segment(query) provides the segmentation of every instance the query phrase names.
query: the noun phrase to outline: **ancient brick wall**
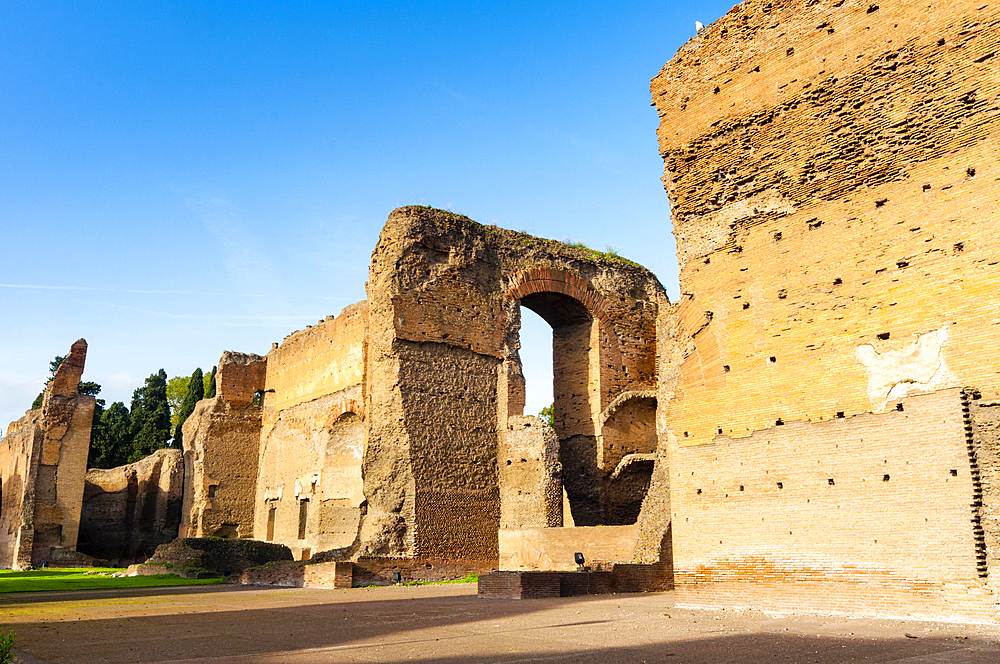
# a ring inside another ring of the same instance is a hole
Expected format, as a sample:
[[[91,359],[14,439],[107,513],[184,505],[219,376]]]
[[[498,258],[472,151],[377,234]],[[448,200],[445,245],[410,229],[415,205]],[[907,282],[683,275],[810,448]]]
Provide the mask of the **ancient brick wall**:
[[[226,351],[220,360],[217,375],[226,376],[226,388],[220,390],[215,397],[200,401],[183,425],[184,487],[180,532],[181,537],[249,538],[253,536],[254,512],[261,430],[261,406],[253,402],[253,395],[264,390],[266,358],[254,355]]]
[[[655,385],[656,316],[667,297],[650,272],[615,257],[473,222],[461,216],[425,208],[400,208],[391,215],[374,253],[368,286],[369,315],[366,407],[369,418],[365,473],[369,511],[361,539],[385,543],[379,554],[456,555],[471,559],[496,559],[500,513],[497,463],[500,439],[508,433],[508,418],[523,414],[523,384],[517,352],[521,305],[534,309],[553,326],[556,430],[563,467],[573,466],[572,482],[565,483],[577,522],[601,522],[606,515],[601,479],[614,470],[598,466],[601,413],[624,391],[650,389]],[[369,478],[384,478],[379,487],[368,492]]]
[[[34,486],[44,429],[37,423],[41,415],[40,409],[28,411],[24,417],[9,424],[4,438],[0,443],[0,568],[27,569],[31,567],[31,553],[34,534],[33,522],[34,512]]]
[[[108,561],[114,566],[125,566],[142,561],[151,556],[159,545],[170,542],[177,537],[180,522],[183,493],[183,453],[176,449],[162,449],[135,463],[110,469],[91,469],[86,472],[78,550],[82,553]]]
[[[79,531],[81,505],[95,400],[93,396],[80,395],[77,388],[84,370],[87,348],[86,340],[76,341],[46,387],[41,408],[28,411],[23,419],[11,424],[0,448],[0,505],[3,509],[0,521],[3,543],[0,547],[0,566],[23,568],[47,564],[55,548],[75,550]]]
[[[500,519],[500,528],[548,527],[563,527],[563,493],[558,440],[553,429],[536,417],[511,416],[508,421],[508,431],[499,439],[498,462],[499,487],[502,497]]]
[[[268,354],[255,507],[254,535],[257,539],[280,542],[290,547],[297,560],[322,551],[349,547],[357,539],[365,493],[361,471],[365,435],[362,384],[367,303],[361,302],[345,308],[340,314],[292,335]]]
[[[817,456],[827,431],[866,413],[888,414],[903,397],[958,387],[976,387],[986,399],[995,399],[999,390],[995,316],[1000,266],[994,256],[992,212],[998,195],[996,164],[1000,85],[996,56],[1000,8],[966,1],[926,4],[782,1],[740,4],[685,45],[651,83],[660,122],[658,135],[677,241],[682,295],[674,321],[663,333],[681,342],[676,388],[660,397],[670,402],[666,425],[675,448],[670,450],[674,553],[719,531],[705,519],[701,530],[688,525],[692,504],[683,496],[701,446],[744,439],[750,455],[761,436],[794,436],[785,451]],[[896,560],[888,547],[872,549],[860,532],[844,530],[843,537],[810,537],[798,543],[802,555],[830,555],[846,566],[848,542],[891,564],[877,572],[923,579],[925,559]],[[972,532],[950,541],[932,520],[913,524],[924,548],[936,546],[954,556],[970,556],[976,543]],[[957,511],[968,510],[974,487],[952,483],[938,498]],[[881,518],[875,507],[895,485],[865,482],[867,520]],[[804,508],[825,528],[840,531],[847,517],[824,506]],[[906,449],[911,431],[888,426],[887,441]],[[939,506],[929,498],[906,504],[911,513],[935,513]],[[926,468],[913,487],[936,487],[938,469]],[[951,567],[939,573],[972,584],[966,571]],[[799,562],[789,558],[778,569],[794,577]],[[925,441],[948,439],[930,426]],[[762,504],[744,493],[748,513]],[[780,470],[778,457],[764,468]]]
[[[293,333],[286,338],[268,354],[269,359],[266,381],[267,389],[274,392],[269,402],[275,412],[330,394],[361,383],[364,369],[364,340],[367,302],[359,302],[345,308],[336,318],[329,316],[318,324]]]

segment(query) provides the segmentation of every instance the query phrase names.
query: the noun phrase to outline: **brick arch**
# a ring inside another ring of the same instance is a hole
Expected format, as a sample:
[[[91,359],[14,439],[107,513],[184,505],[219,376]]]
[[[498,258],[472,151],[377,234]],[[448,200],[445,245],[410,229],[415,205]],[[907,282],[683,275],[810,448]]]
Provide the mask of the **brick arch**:
[[[352,414],[362,419],[365,417],[365,409],[362,401],[352,398],[341,398],[332,405],[323,427],[330,432],[335,423],[347,414]]]
[[[605,323],[608,306],[604,297],[584,278],[574,273],[556,268],[546,267],[531,267],[520,272],[510,278],[506,294],[517,301],[530,294],[545,292],[561,293],[577,300],[596,318]]]

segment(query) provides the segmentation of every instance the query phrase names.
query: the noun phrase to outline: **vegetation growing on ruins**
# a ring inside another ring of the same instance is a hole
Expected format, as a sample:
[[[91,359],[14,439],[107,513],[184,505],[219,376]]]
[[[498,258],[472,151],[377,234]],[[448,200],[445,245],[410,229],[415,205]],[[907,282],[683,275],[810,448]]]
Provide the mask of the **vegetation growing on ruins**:
[[[187,579],[174,574],[164,574],[144,576],[112,576],[122,573],[122,569],[108,568],[43,568],[28,571],[0,570],[0,593],[102,589],[199,585],[216,584],[225,582],[224,578],[196,579]],[[2,641],[0,641],[0,653],[2,653]],[[4,660],[0,656],[0,664]]]

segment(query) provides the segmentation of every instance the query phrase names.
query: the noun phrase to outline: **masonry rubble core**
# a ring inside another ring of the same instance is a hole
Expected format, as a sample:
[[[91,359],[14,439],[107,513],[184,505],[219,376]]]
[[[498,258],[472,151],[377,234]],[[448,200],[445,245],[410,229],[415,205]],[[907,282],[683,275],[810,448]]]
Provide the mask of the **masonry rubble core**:
[[[44,406],[11,424],[0,451],[2,565],[40,564],[58,547],[79,551],[125,563],[173,536],[251,538],[286,544],[298,560],[367,561],[355,574],[382,579],[393,570],[487,570],[571,572],[575,550],[594,563],[651,563],[658,588],[674,584],[678,605],[799,609],[870,615],[996,622],[1000,568],[1000,334],[996,319],[1000,278],[992,216],[1000,191],[996,159],[1000,117],[1000,7],[963,1],[922,5],[821,0],[748,0],[696,34],[651,82],[680,270],[680,300],[671,304],[654,274],[617,256],[480,224],[459,215],[414,205],[391,213],[372,256],[366,300],[291,335],[264,356],[225,352],[219,364],[217,397],[200,402],[184,426],[183,448],[131,469],[84,473],[91,400],[74,394],[87,344],[80,340],[46,392]],[[524,414],[524,384],[518,352],[521,306],[533,310],[552,326],[555,426]],[[507,594],[529,582],[507,575],[493,584]]]

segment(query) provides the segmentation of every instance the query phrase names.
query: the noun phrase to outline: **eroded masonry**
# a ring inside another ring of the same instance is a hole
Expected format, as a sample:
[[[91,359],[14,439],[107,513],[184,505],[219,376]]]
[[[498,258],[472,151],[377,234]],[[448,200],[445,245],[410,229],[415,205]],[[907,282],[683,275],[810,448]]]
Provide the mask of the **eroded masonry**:
[[[200,402],[184,426],[183,447],[122,468],[84,475],[91,403],[75,393],[85,347],[79,341],[48,389],[43,407],[10,426],[1,451],[3,566],[26,566],[78,545],[86,553],[121,562],[141,559],[172,536],[250,538],[286,544],[297,560],[327,561],[335,566],[254,572],[254,579],[340,577],[343,561],[355,561],[354,576],[385,583],[393,571],[441,577],[500,568],[513,573],[490,581],[501,595],[535,586],[515,573],[576,570],[576,551],[591,564],[622,563],[600,583],[620,589],[676,587],[677,603],[995,621],[1000,583],[1000,382],[997,261],[992,210],[997,206],[1000,8],[964,1],[918,5],[822,0],[749,0],[691,39],[651,82],[680,268],[680,302],[671,304],[652,273],[617,256],[480,224],[449,212],[409,206],[391,213],[372,256],[366,300],[287,337],[264,356],[226,352],[219,363],[217,397]],[[524,384],[518,350],[522,306],[546,319],[553,332],[554,427],[524,413]]]
[[[677,240],[682,295],[671,330],[681,345],[677,363],[662,363],[660,401],[669,403],[661,445],[668,448],[673,559],[679,602],[873,611],[888,614],[990,616],[996,610],[997,565],[996,402],[1000,393],[997,353],[996,169],[1000,8],[982,3],[752,2],[741,4],[684,46],[651,83],[660,119],[659,141]]]

